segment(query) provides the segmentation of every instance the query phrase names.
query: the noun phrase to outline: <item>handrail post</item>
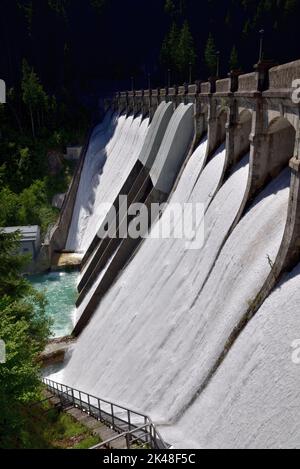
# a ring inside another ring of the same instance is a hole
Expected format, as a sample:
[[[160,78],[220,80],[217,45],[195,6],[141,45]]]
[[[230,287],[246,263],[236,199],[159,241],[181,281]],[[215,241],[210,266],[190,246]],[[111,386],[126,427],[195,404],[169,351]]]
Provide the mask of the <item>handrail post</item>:
[[[90,399],[90,395],[87,395],[88,399],[88,403],[89,413],[91,416],[91,406]]]
[[[131,431],[131,414],[129,410],[127,411],[128,421],[129,431]]]
[[[158,449],[157,440],[157,435],[156,430],[153,426],[154,433],[154,437],[155,449]]]
[[[128,450],[130,450],[131,446],[131,439],[129,433],[127,433],[126,436],[126,445]]]
[[[155,444],[154,435],[154,429],[152,424],[150,424],[150,428],[151,440],[151,448],[154,449],[155,449],[155,447],[154,442]]]
[[[111,405],[111,409],[112,421],[113,428],[115,431],[115,426],[114,411],[114,407],[112,403]]]
[[[102,420],[102,414],[101,405],[101,401],[102,400],[98,399],[98,403],[99,415],[100,420]]]
[[[72,395],[73,405],[75,408],[75,399],[74,394],[74,390],[72,387],[71,392],[72,390]]]
[[[149,433],[150,427],[148,431],[148,421],[147,417],[144,418],[145,428],[145,441],[147,445],[149,442]]]
[[[131,413],[129,409],[127,412],[128,419],[128,423],[129,431],[130,432],[132,428],[131,427]],[[132,439],[130,434],[128,435],[129,441],[130,447],[131,445],[131,439]]]

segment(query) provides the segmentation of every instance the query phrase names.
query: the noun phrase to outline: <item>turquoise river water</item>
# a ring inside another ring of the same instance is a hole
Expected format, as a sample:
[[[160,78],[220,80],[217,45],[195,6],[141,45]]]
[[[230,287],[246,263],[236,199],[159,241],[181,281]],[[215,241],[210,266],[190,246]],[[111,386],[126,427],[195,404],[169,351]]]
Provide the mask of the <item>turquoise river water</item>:
[[[50,272],[52,273],[30,276],[29,280],[38,291],[44,292],[48,303],[46,310],[47,314],[53,322],[52,329],[52,335],[56,338],[63,337],[70,334],[73,328],[73,320],[75,309],[75,304],[77,297],[77,290],[78,272]]]

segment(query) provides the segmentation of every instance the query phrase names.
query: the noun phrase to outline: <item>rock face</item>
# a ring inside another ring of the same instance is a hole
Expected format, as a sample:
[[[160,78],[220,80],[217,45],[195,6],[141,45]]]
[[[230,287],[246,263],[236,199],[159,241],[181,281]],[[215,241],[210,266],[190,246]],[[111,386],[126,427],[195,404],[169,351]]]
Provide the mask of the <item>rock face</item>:
[[[76,341],[71,337],[65,337],[60,339],[55,339],[49,342],[44,351],[40,356],[44,369],[45,368],[63,363],[65,356],[67,352],[72,346]]]
[[[49,151],[47,156],[48,164],[50,175],[56,175],[60,173],[62,171],[63,167],[63,155],[60,153],[56,151],[52,150],[53,151]]]

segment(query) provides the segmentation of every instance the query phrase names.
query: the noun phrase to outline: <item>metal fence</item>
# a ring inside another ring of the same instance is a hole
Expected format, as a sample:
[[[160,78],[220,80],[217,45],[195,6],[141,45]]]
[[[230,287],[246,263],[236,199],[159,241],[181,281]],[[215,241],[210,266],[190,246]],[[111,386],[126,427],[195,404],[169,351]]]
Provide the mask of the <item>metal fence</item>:
[[[98,449],[109,445],[110,442],[118,439],[124,437],[128,448],[135,444],[147,445],[150,449],[168,449],[168,445],[163,440],[152,421],[148,416],[124,407],[112,402],[107,401],[70,387],[55,382],[48,379],[42,379],[50,393],[58,397],[63,408],[74,407],[96,419],[115,431],[118,435],[110,440],[99,445],[94,449]]]

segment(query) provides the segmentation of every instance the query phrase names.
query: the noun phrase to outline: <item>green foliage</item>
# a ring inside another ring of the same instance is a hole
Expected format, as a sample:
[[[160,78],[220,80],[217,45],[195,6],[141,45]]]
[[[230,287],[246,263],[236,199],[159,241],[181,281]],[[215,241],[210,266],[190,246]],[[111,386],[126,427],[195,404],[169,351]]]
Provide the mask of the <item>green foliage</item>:
[[[164,9],[167,15],[168,14],[172,19],[173,20],[177,19],[180,20],[184,15],[187,7],[186,3],[186,0],[165,0],[165,4]]]
[[[62,157],[62,170],[57,174],[53,175],[49,174],[49,166],[48,155],[50,151],[62,155],[65,150],[65,146],[70,143],[83,144],[86,131],[89,124],[89,116],[86,110],[75,102],[69,94],[65,93],[64,100],[58,102],[54,96],[47,96],[37,75],[25,60],[23,66],[23,76],[21,86],[8,90],[7,105],[0,106],[1,131],[0,146],[0,201],[1,209],[0,216],[0,226],[15,226],[33,224],[41,226],[44,235],[49,225],[53,224],[57,219],[59,212],[51,207],[52,198],[57,193],[63,193],[67,191],[75,167],[73,163],[65,162]]]
[[[47,177],[42,180],[37,180],[29,187],[25,189],[19,194],[13,193],[9,188],[5,187],[0,190],[0,202],[2,209],[0,216],[0,226],[8,226],[39,225],[42,231],[42,235],[46,233],[48,226],[54,224],[57,218],[58,214],[57,210],[52,208],[50,204],[50,201],[53,196],[53,192],[56,192],[57,185],[52,186],[51,182],[54,178]],[[58,179],[57,184],[62,183]]]
[[[171,26],[171,28],[164,41],[162,46],[161,55],[161,63],[165,66],[169,68],[177,69],[178,65],[178,46],[180,39],[180,31],[175,21]]]
[[[217,61],[217,51],[214,39],[211,33],[208,38],[208,39],[205,50],[205,61],[208,71],[213,77],[216,73]]]
[[[230,70],[236,70],[240,67],[239,66],[238,54],[236,46],[233,46],[231,53],[230,58],[229,64]]]
[[[186,78],[186,73],[188,72],[190,64],[194,65],[196,60],[196,54],[194,42],[188,22],[186,20],[180,30],[175,22],[172,23],[171,28],[163,43],[161,53],[161,63],[166,67],[172,69],[172,71],[176,72],[182,77]]]
[[[33,0],[22,0],[24,1],[19,1],[18,4],[19,8],[23,11],[24,15],[27,25],[28,33],[30,37],[32,33],[33,15],[34,11],[33,6]]]
[[[22,416],[22,408],[40,397],[40,390],[38,354],[44,349],[50,332],[50,325],[45,315],[45,302],[44,297],[36,292],[20,273],[26,259],[17,254],[19,238],[17,234],[7,235],[0,232],[0,337],[6,344],[6,363],[0,365],[0,448],[5,448],[22,442],[22,435],[24,422]]]
[[[48,5],[50,9],[56,12],[56,13],[65,17],[66,15],[66,7],[68,6],[69,0],[48,0]]]
[[[196,61],[196,55],[193,37],[191,33],[189,25],[187,21],[185,21],[180,34],[179,44],[178,51],[178,69],[183,75],[188,69],[190,64],[194,65]]]
[[[91,6],[100,14],[101,14],[106,6],[107,6],[108,0],[90,0]]]
[[[99,437],[92,436],[91,431],[78,422],[74,420],[72,416],[60,412],[45,401],[39,405],[29,406],[22,408],[23,428],[21,441],[14,443],[14,447],[29,449],[87,449],[100,443],[101,441]]]
[[[39,127],[41,127],[41,118],[43,112],[47,111],[48,107],[48,97],[43,88],[37,75],[32,68],[31,68],[26,60],[23,60],[23,66],[22,71],[23,75],[21,87],[22,91],[22,98],[24,103],[27,107],[30,114],[32,134],[35,139],[36,131],[36,124],[35,122],[37,119]]]
[[[173,18],[176,11],[176,9],[175,4],[173,0],[166,0],[165,3],[165,12]]]

